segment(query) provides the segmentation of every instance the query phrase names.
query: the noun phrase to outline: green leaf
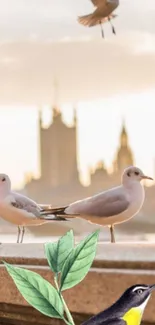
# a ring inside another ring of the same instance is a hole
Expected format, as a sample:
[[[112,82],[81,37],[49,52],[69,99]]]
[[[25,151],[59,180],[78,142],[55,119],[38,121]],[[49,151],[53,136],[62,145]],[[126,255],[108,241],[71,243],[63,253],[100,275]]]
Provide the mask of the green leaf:
[[[99,233],[99,230],[98,230],[91,234],[79,243],[72,251],[68,257],[66,261],[62,270],[61,277],[60,291],[62,291],[71,288],[77,284],[82,281],[88,272],[93,261],[96,253],[97,242]]]
[[[68,256],[74,247],[74,240],[73,231],[71,230],[68,232],[63,236],[56,242],[52,243],[46,243],[45,246],[44,244],[46,257],[48,261],[48,263],[51,269],[54,273],[58,273],[61,272],[63,266]]]
[[[43,314],[50,317],[58,318],[63,319],[63,306],[59,294],[56,290],[49,282],[44,279],[38,274],[29,270],[17,267],[15,267],[9,264],[4,262],[5,265],[8,272],[14,281],[18,289],[27,302]]]

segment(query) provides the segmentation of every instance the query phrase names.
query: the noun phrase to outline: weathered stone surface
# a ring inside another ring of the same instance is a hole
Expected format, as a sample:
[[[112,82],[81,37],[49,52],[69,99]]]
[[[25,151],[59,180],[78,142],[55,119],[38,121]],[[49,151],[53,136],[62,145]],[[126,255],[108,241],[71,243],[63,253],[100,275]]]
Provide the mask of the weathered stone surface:
[[[58,325],[64,324],[64,322],[62,321],[57,319],[53,319],[40,314],[40,313],[31,307],[27,306],[27,307],[20,306],[18,305],[14,305],[0,304],[0,325],[2,321],[6,324],[10,324],[8,321],[9,317],[11,320],[11,324],[29,325],[30,324],[39,324]],[[76,325],[80,325],[83,321],[87,319],[88,317],[87,315],[81,314],[73,313],[73,317],[75,321]]]
[[[99,268],[109,268],[138,269],[142,268],[148,270],[155,270],[155,243],[143,243],[145,242],[137,243],[126,243],[121,243],[112,244],[106,243],[99,243],[98,245],[96,257],[94,261],[93,266]],[[47,266],[48,264],[44,252],[44,248],[43,244],[35,244],[0,244],[0,265],[3,259],[9,263],[18,264],[34,265]]]
[[[95,314],[106,308],[116,300],[128,286],[138,283],[146,283],[151,284],[155,283],[155,244],[115,244],[99,244],[96,258],[94,262],[94,266],[84,280],[80,284],[73,288],[64,292],[65,299],[72,313],[76,313],[76,325],[80,324],[84,319],[88,318],[91,314]],[[9,261],[10,263],[17,264],[35,271],[51,282],[52,274],[48,267],[44,256],[43,245],[39,244],[8,245],[1,245],[0,252],[1,259],[0,272],[0,324],[24,325],[28,325],[37,321],[38,324],[60,324],[52,320],[46,322],[47,318],[41,315],[29,307],[16,288],[12,280],[2,263],[2,260]],[[155,324],[155,295],[152,294],[143,318],[146,323]],[[37,314],[37,318],[33,317]]]
[[[39,312],[32,308],[28,306],[29,307],[16,306],[18,305],[12,305],[0,304],[0,325],[2,324],[21,325],[31,325],[35,324],[42,325],[62,325],[64,324],[61,320],[49,318],[42,315]],[[74,313],[72,313],[72,315],[76,325],[81,325],[81,323],[92,316],[92,314],[90,315]],[[143,321],[142,325],[150,325],[150,323],[144,322]]]

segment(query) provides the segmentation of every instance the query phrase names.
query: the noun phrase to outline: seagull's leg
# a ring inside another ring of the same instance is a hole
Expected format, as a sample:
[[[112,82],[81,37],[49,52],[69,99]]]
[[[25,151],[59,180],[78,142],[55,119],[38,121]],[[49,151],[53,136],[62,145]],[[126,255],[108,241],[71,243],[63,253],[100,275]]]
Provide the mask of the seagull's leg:
[[[100,20],[101,32],[102,38],[104,38],[104,32],[103,27],[101,22]]]
[[[21,240],[20,243],[24,242],[23,241],[23,240],[25,232],[25,227],[23,225],[22,230]]]
[[[17,243],[19,243],[20,236],[21,230],[19,225],[18,228],[17,239]]]
[[[112,33],[116,35],[116,31],[111,21],[110,17],[108,17],[108,20],[110,24],[112,29]]]
[[[112,224],[110,227],[111,241],[111,243],[115,243],[115,238],[114,231],[114,227]]]

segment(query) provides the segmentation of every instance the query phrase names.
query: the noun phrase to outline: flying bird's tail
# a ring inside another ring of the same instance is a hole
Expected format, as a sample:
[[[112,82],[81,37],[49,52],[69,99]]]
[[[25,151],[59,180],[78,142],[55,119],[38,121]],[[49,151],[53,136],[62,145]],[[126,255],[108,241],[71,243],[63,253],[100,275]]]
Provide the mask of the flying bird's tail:
[[[116,14],[112,14],[108,15],[110,16],[104,17],[100,19],[97,17],[95,17],[94,13],[87,15],[78,17],[78,22],[83,25],[85,26],[92,27],[102,23],[104,23],[106,22],[110,19],[108,18],[113,19],[117,17],[117,15]]]
[[[88,14],[90,15],[79,16],[78,18],[78,22],[83,25],[86,26],[91,27],[96,25],[100,23],[100,21],[94,17],[94,14]]]

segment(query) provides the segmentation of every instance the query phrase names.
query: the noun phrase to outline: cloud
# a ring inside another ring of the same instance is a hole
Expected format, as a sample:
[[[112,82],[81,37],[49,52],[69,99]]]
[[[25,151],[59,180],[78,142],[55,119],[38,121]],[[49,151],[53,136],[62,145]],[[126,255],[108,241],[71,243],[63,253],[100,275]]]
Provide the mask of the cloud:
[[[121,40],[115,43],[112,39],[105,41],[100,39],[86,42],[82,41],[70,42],[69,40],[61,42],[30,42],[6,43],[1,45],[0,58],[0,87],[1,91],[0,104],[14,104],[18,103],[33,104],[48,104],[52,103],[53,93],[52,87],[54,78],[56,75],[59,82],[59,91],[60,101],[67,102],[72,102],[91,99],[119,94],[130,93],[146,89],[155,87],[155,58],[154,53],[150,52],[134,53],[134,43],[128,47],[122,44]]]
[[[52,86],[54,77],[57,76],[59,83],[59,89],[60,101],[70,102],[74,101],[92,99],[119,94],[130,93],[155,87],[155,60],[154,56],[155,48],[155,39],[154,35],[155,29],[154,19],[155,11],[155,0],[135,0],[120,0],[120,5],[117,11],[118,15],[114,22],[117,32],[117,37],[112,36],[109,23],[104,25],[106,39],[103,41],[100,34],[100,27],[88,28],[81,26],[77,21],[77,15],[92,12],[93,8],[91,1],[87,0],[64,0],[5,0],[7,1],[0,0],[0,50],[0,87],[1,91],[0,104],[10,104],[23,103],[27,104],[52,103],[53,94]]]

